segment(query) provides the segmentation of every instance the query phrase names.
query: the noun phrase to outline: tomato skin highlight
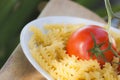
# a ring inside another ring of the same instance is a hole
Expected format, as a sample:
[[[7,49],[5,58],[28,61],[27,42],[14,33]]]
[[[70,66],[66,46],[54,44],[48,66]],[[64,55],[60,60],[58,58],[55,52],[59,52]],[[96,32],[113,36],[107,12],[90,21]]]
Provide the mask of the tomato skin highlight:
[[[104,42],[104,43],[101,47],[100,49],[103,50],[107,49],[109,45],[109,41],[108,34],[102,27],[95,25],[88,25],[88,26],[81,28],[76,31],[72,34],[68,40],[66,47],[67,53],[68,54],[71,56],[74,55],[77,57],[79,58],[77,59],[89,60],[91,57],[92,53],[88,51],[94,47],[94,42],[92,38],[91,33],[94,35],[95,39],[97,44],[100,44]],[[107,50],[109,51],[104,52],[104,55],[107,61],[110,62],[114,59],[113,58],[114,55],[111,50]],[[92,59],[95,59],[102,65],[106,64],[104,63],[106,62],[102,59],[97,59],[96,56],[93,56]],[[115,48],[115,43],[113,39],[112,46],[114,50]]]

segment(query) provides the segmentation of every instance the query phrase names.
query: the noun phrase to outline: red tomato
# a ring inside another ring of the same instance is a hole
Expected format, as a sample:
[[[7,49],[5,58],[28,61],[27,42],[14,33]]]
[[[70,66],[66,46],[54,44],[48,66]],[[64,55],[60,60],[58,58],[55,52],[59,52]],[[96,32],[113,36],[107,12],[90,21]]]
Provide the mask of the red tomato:
[[[113,58],[114,55],[112,51],[110,50],[108,50],[104,52],[101,54],[100,52],[99,54],[99,51],[107,49],[109,45],[109,41],[108,34],[102,27],[95,25],[90,25],[88,26],[87,26],[83,28],[81,28],[74,32],[70,37],[67,43],[66,49],[67,51],[67,55],[68,53],[71,57],[71,55],[75,55],[75,56],[79,58],[77,59],[89,60],[90,58],[94,59],[98,59],[97,60],[101,65],[105,64],[105,60],[109,62],[111,62]],[[94,49],[92,48],[96,46],[94,46],[95,44],[94,40],[95,39],[97,45],[98,45],[102,44],[101,45],[99,48],[98,47],[93,50],[93,53],[91,49]],[[112,43],[112,47],[115,51],[115,44],[114,39]],[[97,56],[99,56],[99,60],[98,58]],[[102,55],[103,55],[105,56],[103,57]],[[92,38],[94,37],[94,39]],[[97,50],[98,48],[99,50]]]

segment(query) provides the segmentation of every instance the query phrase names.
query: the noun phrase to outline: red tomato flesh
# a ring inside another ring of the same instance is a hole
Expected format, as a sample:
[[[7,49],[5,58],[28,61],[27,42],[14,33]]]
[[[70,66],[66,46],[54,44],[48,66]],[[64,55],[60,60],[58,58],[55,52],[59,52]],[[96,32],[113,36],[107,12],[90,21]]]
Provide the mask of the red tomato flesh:
[[[108,34],[102,27],[95,25],[91,25],[87,26],[83,28],[81,28],[76,31],[72,34],[68,40],[66,48],[67,52],[67,54],[71,55],[69,56],[75,55],[75,56],[79,58],[77,59],[89,60],[91,57],[92,53],[88,51],[94,47],[94,43],[93,39],[91,35],[91,33],[93,34],[96,41],[96,44],[102,44],[104,41],[104,43],[100,48],[100,50],[104,50],[108,48],[109,44],[109,41]],[[105,52],[104,51],[104,55],[107,61],[110,62],[113,60],[113,56],[114,56],[113,52],[111,50],[109,50]],[[101,65],[105,64],[105,61],[103,59],[99,59],[94,55],[92,58],[92,59],[96,59]],[[115,50],[115,43],[113,39],[112,46]]]

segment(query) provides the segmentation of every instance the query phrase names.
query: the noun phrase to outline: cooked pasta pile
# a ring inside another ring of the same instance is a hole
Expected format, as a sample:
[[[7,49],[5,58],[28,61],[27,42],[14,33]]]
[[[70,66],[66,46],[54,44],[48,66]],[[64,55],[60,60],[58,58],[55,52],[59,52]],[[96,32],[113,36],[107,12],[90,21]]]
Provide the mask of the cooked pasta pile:
[[[111,65],[110,63],[106,63],[102,69],[100,68],[99,63],[95,60],[79,60],[74,56],[69,57],[67,53],[66,55],[66,49],[65,51],[66,43],[67,41],[72,32],[81,27],[83,27],[83,24],[76,25],[70,24],[48,24],[50,25],[45,25],[45,31],[46,29],[47,33],[42,33],[39,29],[35,27],[31,27],[31,32],[32,30],[33,34],[29,42],[29,46],[31,53],[32,54],[34,58],[42,68],[48,72],[54,79],[55,80],[120,80],[120,74],[119,76],[116,70],[118,65],[116,64]],[[116,37],[117,42],[120,43],[120,38]],[[114,61],[118,62],[119,60],[118,58],[114,58]]]

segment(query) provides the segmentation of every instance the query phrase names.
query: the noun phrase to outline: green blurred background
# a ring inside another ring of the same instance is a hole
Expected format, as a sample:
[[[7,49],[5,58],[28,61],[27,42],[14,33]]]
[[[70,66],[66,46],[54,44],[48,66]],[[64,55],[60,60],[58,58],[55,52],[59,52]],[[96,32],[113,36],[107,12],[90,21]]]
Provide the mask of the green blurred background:
[[[10,55],[16,47],[18,45],[19,41],[20,33],[22,29],[24,26],[25,25],[32,20],[36,19],[37,17],[43,9],[48,2],[50,0],[0,0],[0,68],[2,67]],[[86,7],[87,8],[91,10],[100,16],[101,16],[104,20],[106,16],[107,16],[105,7],[104,2],[104,0],[72,0],[75,2]],[[113,11],[115,12],[119,12],[120,10],[120,0],[110,0],[112,7]]]

